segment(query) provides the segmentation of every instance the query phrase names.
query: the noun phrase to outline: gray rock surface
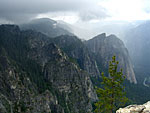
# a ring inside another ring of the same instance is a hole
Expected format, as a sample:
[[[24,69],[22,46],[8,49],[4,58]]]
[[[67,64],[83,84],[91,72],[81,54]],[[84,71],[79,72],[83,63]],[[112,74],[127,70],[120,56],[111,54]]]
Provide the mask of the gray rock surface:
[[[130,105],[124,108],[121,108],[115,112],[118,113],[150,113],[150,101],[142,105]]]

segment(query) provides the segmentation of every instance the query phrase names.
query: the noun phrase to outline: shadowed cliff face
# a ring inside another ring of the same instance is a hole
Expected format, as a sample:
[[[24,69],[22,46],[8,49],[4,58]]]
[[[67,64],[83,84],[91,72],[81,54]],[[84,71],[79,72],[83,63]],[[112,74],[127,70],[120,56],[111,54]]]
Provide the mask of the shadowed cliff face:
[[[106,36],[105,34],[102,34],[97,36],[92,39],[91,39],[86,42],[85,43],[90,50],[95,54],[96,62],[97,60],[98,65],[103,66],[107,69],[108,69],[108,64],[112,57],[113,56],[115,55],[117,59],[119,62],[119,68],[123,68],[123,72],[126,76],[129,81],[135,83],[137,83],[133,69],[128,52],[124,45],[122,41],[115,36],[113,35],[111,35],[107,37]]]
[[[88,49],[80,39],[79,40],[76,36],[72,36],[62,35],[64,36],[60,36],[53,39],[53,42],[57,44],[70,58],[70,59],[75,60],[75,61],[79,66],[82,69],[89,73],[91,77],[96,77],[100,75],[98,67],[95,59],[94,58],[94,57]]]
[[[9,113],[12,111],[16,113],[18,112],[33,113],[42,113],[40,112],[49,113],[92,113],[92,107],[91,103],[97,99],[96,95],[94,91],[93,86],[89,77],[89,74],[80,69],[75,63],[70,61],[68,56],[57,46],[46,36],[40,33],[32,31],[20,31],[19,27],[14,25],[2,25],[0,28],[0,88],[0,112]]]

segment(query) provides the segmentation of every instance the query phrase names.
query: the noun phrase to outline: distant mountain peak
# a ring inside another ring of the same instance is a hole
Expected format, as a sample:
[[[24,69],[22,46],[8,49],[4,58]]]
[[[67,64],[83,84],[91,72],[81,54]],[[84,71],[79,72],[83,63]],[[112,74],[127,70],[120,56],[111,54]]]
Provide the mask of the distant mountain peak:
[[[29,23],[41,23],[48,22],[52,23],[56,23],[58,22],[49,18],[38,18],[33,20]]]
[[[56,37],[62,35],[72,35],[70,36],[74,35],[70,32],[72,30],[69,30],[69,26],[68,28],[66,24],[66,26],[64,25],[59,24],[57,21],[47,18],[38,18],[40,19],[35,19],[28,23],[20,25],[20,28],[23,30],[28,30],[30,29],[35,31],[40,32],[50,37]]]

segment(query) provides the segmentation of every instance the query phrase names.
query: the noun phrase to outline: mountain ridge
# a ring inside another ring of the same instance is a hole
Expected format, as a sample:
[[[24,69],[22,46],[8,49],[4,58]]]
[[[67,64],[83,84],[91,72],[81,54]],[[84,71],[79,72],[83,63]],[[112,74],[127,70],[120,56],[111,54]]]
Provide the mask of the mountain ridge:
[[[4,63],[2,62],[6,60],[0,60],[0,67],[6,67],[3,73],[1,68],[0,71],[0,80],[7,80],[0,83],[4,90],[4,92],[0,90],[0,95],[4,95],[5,98],[9,100],[7,103],[7,101],[3,101],[3,97],[0,98],[0,104],[4,107],[0,107],[0,111],[3,111],[7,113],[12,110],[16,113],[22,112],[39,113],[43,112],[48,113],[77,113],[84,112],[82,113],[92,112],[92,107],[91,103],[97,99],[97,97],[90,79],[89,74],[80,69],[77,65],[70,61],[66,54],[62,52],[60,48],[53,43],[51,43],[50,38],[40,33],[33,31],[26,31],[14,30],[15,26],[7,26],[9,25],[5,26],[4,31],[2,26],[0,26],[0,49],[4,48],[5,52],[8,56],[6,58],[11,60],[11,63],[8,59],[9,62],[15,70],[9,71],[8,65],[8,62]],[[4,52],[1,52],[1,56],[3,57]],[[11,32],[11,27],[15,32]],[[27,87],[29,83],[32,87]],[[10,106],[9,101],[12,103]],[[7,77],[8,79],[4,78]]]

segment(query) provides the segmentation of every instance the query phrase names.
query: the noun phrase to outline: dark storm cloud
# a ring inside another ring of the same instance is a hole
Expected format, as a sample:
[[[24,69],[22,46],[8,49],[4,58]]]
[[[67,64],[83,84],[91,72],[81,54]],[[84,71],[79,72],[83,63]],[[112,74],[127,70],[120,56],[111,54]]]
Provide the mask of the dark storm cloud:
[[[83,20],[88,20],[94,18],[102,17],[102,18],[106,16],[105,13],[106,12],[101,11],[101,8],[97,9],[99,10],[98,12],[90,9],[97,7],[95,1],[93,0],[0,0],[0,18],[5,19],[9,21],[17,22],[21,22],[29,20],[29,19],[33,18],[39,14],[51,12],[68,12],[66,11],[76,12],[80,14],[78,15],[82,17],[80,18]],[[86,10],[87,9],[89,10]]]

